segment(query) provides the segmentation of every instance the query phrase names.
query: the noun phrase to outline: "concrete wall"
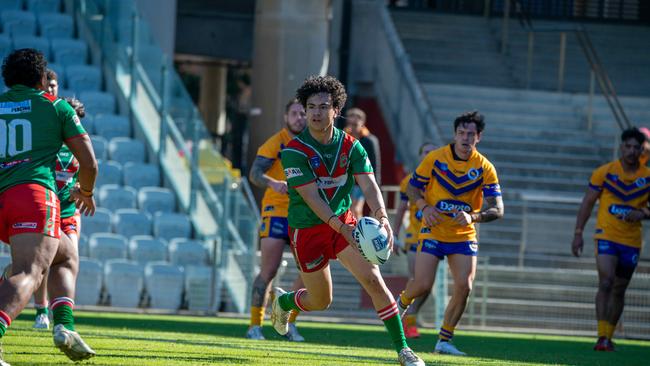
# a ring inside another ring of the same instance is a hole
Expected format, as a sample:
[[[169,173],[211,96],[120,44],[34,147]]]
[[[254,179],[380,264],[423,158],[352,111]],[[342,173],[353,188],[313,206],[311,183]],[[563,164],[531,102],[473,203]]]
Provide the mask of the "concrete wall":
[[[177,0],[167,0],[163,1],[155,0],[136,0],[136,6],[143,19],[148,23],[151,28],[152,33],[164,53],[173,58],[175,47],[176,29]]]

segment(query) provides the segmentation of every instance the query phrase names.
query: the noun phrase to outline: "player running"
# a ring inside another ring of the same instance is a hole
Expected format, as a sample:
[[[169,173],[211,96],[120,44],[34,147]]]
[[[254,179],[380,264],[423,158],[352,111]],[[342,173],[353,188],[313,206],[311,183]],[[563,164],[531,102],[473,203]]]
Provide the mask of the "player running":
[[[280,153],[288,144],[293,137],[303,131],[306,124],[304,107],[295,98],[286,104],[284,118],[285,128],[269,138],[258,150],[249,175],[250,181],[259,187],[266,188],[261,207],[262,225],[260,231],[261,265],[260,272],[253,283],[252,293],[250,325],[245,338],[260,340],[265,339],[262,333],[262,323],[270,289],[273,280],[281,263],[283,250],[289,242],[289,229],[287,215],[289,200],[286,180],[280,159]],[[286,336],[291,341],[305,341],[299,333],[295,324],[298,311],[293,311],[289,319],[289,330]],[[293,290],[299,290],[303,285],[299,275],[293,283]]]
[[[355,180],[362,189],[372,213],[388,231],[390,249],[393,244],[392,232],[382,198],[365,151],[358,141],[334,126],[334,120],[338,117],[347,97],[343,86],[336,78],[329,76],[309,77],[297,91],[297,98],[306,109],[307,119],[307,128],[292,140],[282,152],[282,162],[289,189],[289,229],[291,245],[305,288],[287,293],[276,287],[276,297],[273,303],[271,320],[276,331],[282,335],[288,333],[288,319],[291,311],[309,311],[326,309],[332,301],[332,283],[329,260],[338,259],[347,270],[351,272],[368,293],[379,316],[383,321],[394,344],[401,365],[417,366],[425,364],[407,345],[396,305],[380,274],[378,267],[365,260],[359,252],[352,236],[356,220],[350,211],[350,192]]]
[[[650,188],[650,167],[640,164],[639,160],[646,138],[636,127],[623,131],[621,137],[620,158],[596,169],[593,173],[578,213],[572,247],[573,254],[577,257],[581,255],[584,246],[583,231],[596,202],[600,200],[594,237],[596,244],[596,259],[599,281],[598,290],[595,300],[598,325],[598,339],[594,351],[615,351],[612,339],[615,329],[624,307],[625,292],[637,265],[642,244],[642,226],[640,221],[650,218],[650,212],[647,208]]]
[[[404,215],[408,209],[409,213],[409,225],[406,230],[405,245],[403,249],[408,258],[409,276],[414,277],[415,257],[417,252],[418,236],[421,225],[421,220],[422,214],[415,204],[409,204],[407,190],[412,174],[408,174],[400,183],[400,201],[395,218],[395,237],[398,237],[401,229]],[[416,298],[413,304],[409,307],[403,320],[403,327],[406,338],[418,338],[420,335],[417,328],[417,314],[431,292],[429,288],[423,295]],[[419,153],[419,162],[421,162],[427,154],[435,149],[435,145],[429,142],[425,142],[420,146]]]
[[[454,284],[451,298],[446,309],[435,352],[453,355],[465,355],[451,343],[455,328],[459,322],[465,309],[476,271],[478,248],[475,224],[493,221],[503,216],[504,208],[495,168],[487,159],[476,150],[476,146],[480,141],[485,124],[483,116],[475,111],[462,114],[454,120],[454,142],[431,152],[427,155],[414,172],[407,191],[411,203],[416,205],[422,213],[423,224],[419,236],[418,251],[416,255],[414,277],[410,279],[405,289],[398,298],[397,304],[403,312],[417,297],[431,290],[439,262],[447,257]],[[488,207],[481,211],[484,197]]]
[[[5,83],[11,89],[0,96],[0,132],[0,168],[0,240],[10,243],[12,259],[12,275],[0,283],[0,340],[13,320],[21,312],[42,280],[49,266],[49,293],[53,299],[52,304],[55,326],[53,332],[54,344],[72,360],[76,361],[92,357],[95,353],[74,330],[73,301],[76,277],[78,266],[74,261],[76,250],[64,240],[60,241],[60,205],[56,193],[55,169],[57,152],[65,142],[79,162],[79,187],[70,192],[83,214],[93,214],[95,209],[93,194],[97,165],[90,140],[75,113],[68,103],[40,90],[45,87],[47,63],[41,52],[32,49],[21,49],[12,52],[3,62],[2,73]],[[9,365],[0,355],[0,366]]]

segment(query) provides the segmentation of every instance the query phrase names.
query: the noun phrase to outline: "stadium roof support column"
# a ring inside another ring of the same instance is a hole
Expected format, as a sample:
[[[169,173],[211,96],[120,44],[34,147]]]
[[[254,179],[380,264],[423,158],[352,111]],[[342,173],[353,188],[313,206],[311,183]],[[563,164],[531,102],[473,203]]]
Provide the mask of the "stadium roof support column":
[[[307,76],[325,73],[328,69],[328,34],[329,2],[320,0],[258,0],[256,4],[255,17],[252,82],[253,94],[253,115],[250,119],[250,139],[248,155],[249,163],[254,159],[258,147],[268,138],[283,126],[283,109],[288,99],[294,96],[297,88]]]

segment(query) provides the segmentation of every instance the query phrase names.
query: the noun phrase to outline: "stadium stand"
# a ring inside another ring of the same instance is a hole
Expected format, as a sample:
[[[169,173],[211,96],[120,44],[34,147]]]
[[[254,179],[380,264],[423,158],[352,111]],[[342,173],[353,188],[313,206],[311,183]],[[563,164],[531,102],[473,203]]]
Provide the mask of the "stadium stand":
[[[134,139],[122,137],[115,137],[109,141],[109,156],[111,160],[124,164],[129,162],[136,163],[144,163],[145,159],[145,147],[142,142]]]
[[[110,184],[101,186],[99,190],[98,201],[99,205],[112,211],[124,208],[136,208],[136,197],[137,193],[136,190],[130,187],[123,187],[118,185]]]
[[[187,308],[192,311],[196,310],[201,311],[205,311],[210,309],[210,305],[211,295],[210,286],[212,274],[212,269],[207,266],[185,266],[185,299],[187,303]]]
[[[182,304],[182,296],[184,285],[184,276],[183,271],[180,267],[164,262],[148,262],[145,268],[145,280],[149,305],[151,308],[162,309],[176,310],[180,308]]]
[[[127,239],[122,235],[111,233],[95,233],[90,235],[89,244],[89,257],[95,259],[105,262],[110,259],[127,259]]]
[[[77,305],[97,305],[100,301],[100,297],[102,292],[103,270],[102,264],[100,261],[87,258],[81,258],[79,264],[79,273],[77,277],[75,303]]]
[[[124,208],[116,210],[113,215],[113,231],[128,238],[138,235],[150,235],[152,231],[151,229],[152,225],[150,215],[137,209]],[[135,195],[133,198],[135,204]],[[124,188],[130,188],[129,186]]]
[[[106,303],[112,306],[134,308],[139,306],[144,288],[144,272],[142,266],[136,263],[123,259],[107,260],[104,265],[104,286],[106,293]]]
[[[163,240],[154,238],[148,235],[136,235],[131,238],[129,244],[129,258],[133,261],[143,264],[150,262],[164,262],[168,261],[168,250],[167,243]]]
[[[169,189],[157,187],[144,187],[139,190],[137,198],[138,202],[138,207],[142,210],[150,214],[154,214],[157,212],[174,212],[176,204],[174,195]]]

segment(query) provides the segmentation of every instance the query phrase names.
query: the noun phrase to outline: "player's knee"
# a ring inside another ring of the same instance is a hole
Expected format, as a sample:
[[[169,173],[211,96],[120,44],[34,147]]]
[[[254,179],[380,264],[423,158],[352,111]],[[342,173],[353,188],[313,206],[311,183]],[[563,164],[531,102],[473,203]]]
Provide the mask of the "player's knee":
[[[310,305],[311,305],[309,310],[324,310],[328,309],[333,300],[331,295],[327,296],[325,296],[319,297],[314,299]]]
[[[454,285],[454,287],[455,293],[461,296],[467,297],[471,293],[473,286],[471,281],[464,281],[466,282],[461,282]]]
[[[613,279],[609,278],[604,278],[599,281],[599,290],[603,292],[607,292],[608,293],[612,291],[614,283]]]

